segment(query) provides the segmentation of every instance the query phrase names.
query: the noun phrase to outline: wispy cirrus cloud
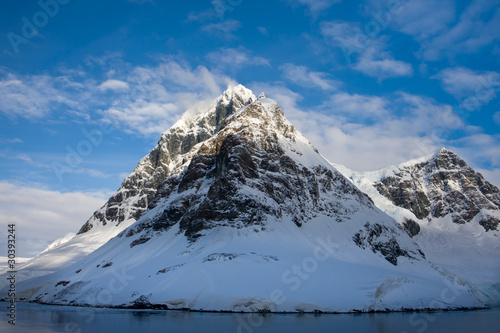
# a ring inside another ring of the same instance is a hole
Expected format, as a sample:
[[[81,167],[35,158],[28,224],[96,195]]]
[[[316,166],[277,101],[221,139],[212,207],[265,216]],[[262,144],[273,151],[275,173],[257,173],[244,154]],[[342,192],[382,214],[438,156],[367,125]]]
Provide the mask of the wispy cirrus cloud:
[[[455,1],[451,0],[397,0],[401,9],[396,15],[391,15],[390,20],[386,23],[390,24],[390,28],[412,36],[419,40],[423,40],[428,38],[445,32],[448,28],[456,19],[456,10]],[[369,0],[368,2],[373,11],[378,11],[389,7],[391,3],[395,3],[395,1],[389,0]]]
[[[201,30],[206,32],[211,35],[228,40],[236,39],[236,35],[234,33],[243,25],[239,21],[232,19],[227,19],[221,22],[207,24],[201,27]]]
[[[334,4],[339,3],[342,1],[340,0],[287,0],[291,5],[296,6],[306,6],[309,14],[315,17],[319,15],[321,12],[326,10],[333,6]]]
[[[353,22],[329,21],[331,22],[322,22],[320,25],[321,32],[327,42],[335,46],[342,54],[347,63],[351,68],[368,76],[373,77],[380,81],[390,78],[413,76],[413,69],[410,63],[394,59],[392,55],[388,50],[387,41],[387,37],[375,34],[369,35],[362,31],[359,23]]]
[[[0,144],[4,144],[7,143],[12,144],[23,143],[23,140],[19,138],[14,138],[12,139],[0,139]]]
[[[311,71],[307,67],[299,65],[295,65],[290,63],[287,63],[280,67],[283,73],[283,76],[288,80],[300,86],[310,88],[318,88],[322,90],[334,90],[341,85],[341,82],[336,80],[331,79],[329,73]]]
[[[444,90],[459,99],[461,99],[475,95],[478,92],[484,92],[480,94],[483,103],[487,103],[496,97],[496,95],[500,88],[500,73],[492,71],[476,71],[463,67],[455,67],[453,68],[447,68],[441,71],[432,77],[441,81]]]
[[[258,28],[257,26],[257,30],[263,35],[267,37],[269,37],[269,32],[267,28],[259,26]]]
[[[47,115],[60,107],[80,109],[82,104],[70,97],[70,93],[60,93],[63,91],[74,91],[80,88],[65,76],[60,76],[54,77],[46,74],[40,75],[22,75],[9,72],[2,70],[0,73],[0,104],[0,111],[6,115],[12,117],[19,117],[39,119]]]
[[[206,57],[214,64],[219,67],[226,68],[228,67],[233,69],[245,66],[270,66],[269,60],[262,57],[253,55],[251,51],[242,46],[237,47],[239,48],[222,48],[216,51],[208,53]]]
[[[499,1],[477,0],[470,3],[460,15],[459,20],[443,33],[435,35],[432,38],[421,40],[422,50],[422,57],[427,60],[438,60],[444,55],[454,57],[458,54],[472,54],[477,52],[500,38],[500,10],[498,6]]]
[[[445,56],[454,57],[459,54],[473,54],[500,38],[500,13],[498,0],[473,0],[458,8],[454,0],[401,0],[402,11],[397,15],[393,16],[390,27],[395,30],[414,37],[420,44],[419,56],[426,61],[437,61]],[[371,0],[370,5],[375,8],[381,8],[387,5],[390,1]]]
[[[500,125],[500,111],[497,111],[493,116],[493,118],[494,122],[498,125]]]

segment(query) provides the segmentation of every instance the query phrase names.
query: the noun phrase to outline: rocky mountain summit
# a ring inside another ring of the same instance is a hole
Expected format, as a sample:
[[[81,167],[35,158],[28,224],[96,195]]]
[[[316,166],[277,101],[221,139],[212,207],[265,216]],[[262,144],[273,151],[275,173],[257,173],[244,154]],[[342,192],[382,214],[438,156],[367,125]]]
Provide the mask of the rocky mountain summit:
[[[385,175],[374,184],[379,193],[392,201],[396,206],[408,209],[419,219],[444,217],[449,215],[453,223],[462,224],[471,222],[476,216],[479,220],[478,222],[486,231],[497,230],[500,220],[489,213],[500,211],[500,193],[499,189],[485,180],[482,175],[476,172],[454,153],[444,148],[428,160],[411,165],[402,166],[392,174]]]
[[[262,97],[225,118],[225,124],[215,135],[194,147],[196,152],[182,173],[167,179],[160,187],[156,196],[150,204],[148,214],[126,233],[127,238],[147,230],[133,245],[144,242],[153,232],[167,230],[177,223],[190,241],[194,241],[208,229],[215,227],[230,226],[239,229],[252,226],[255,230],[266,230],[266,221],[273,219],[292,221],[298,227],[319,214],[327,216],[338,222],[343,222],[359,209],[358,205],[373,207],[372,201],[323,160],[316,150],[286,119],[281,109],[273,100]]]
[[[227,116],[246,105],[252,102],[257,98],[242,86],[237,86],[226,91],[215,101],[206,114],[191,117],[188,113],[170,129],[162,135],[158,143],[147,156],[142,159],[134,170],[124,181],[118,190],[108,201],[104,206],[94,213],[92,217],[83,225],[78,234],[82,234],[89,231],[96,225],[104,225],[111,224],[118,225],[125,220],[130,219],[137,220],[153,199],[160,184],[170,176],[179,174],[186,166],[187,161],[191,158],[190,153],[195,145],[210,138],[224,126]]]
[[[317,151],[286,119],[280,107],[262,93],[257,99],[249,89],[239,85],[224,92],[207,112],[190,118],[185,116],[169,130],[163,134],[156,147],[142,160],[116,193],[80,230],[79,235],[89,231],[95,225],[119,224],[125,219],[138,219],[147,208],[149,215],[127,231],[126,237],[142,234],[131,243],[131,247],[147,242],[155,232],[167,230],[177,223],[188,239],[193,241],[208,229],[225,225],[240,228],[251,226],[266,230],[265,221],[270,216],[276,219],[286,219],[292,221],[299,227],[306,221],[319,214],[325,214],[340,222],[356,209],[348,205],[351,195],[366,205],[372,205],[368,197],[351,184],[339,173],[323,161],[312,168],[297,164],[293,157],[287,155],[288,149],[300,157],[305,146],[305,153],[317,155]],[[383,244],[379,246],[395,264],[398,256]],[[401,250],[396,242],[392,241],[391,245],[397,253],[410,256],[409,252]],[[213,181],[207,190],[207,179]],[[261,192],[256,197],[252,192]],[[414,250],[418,257],[422,254]]]

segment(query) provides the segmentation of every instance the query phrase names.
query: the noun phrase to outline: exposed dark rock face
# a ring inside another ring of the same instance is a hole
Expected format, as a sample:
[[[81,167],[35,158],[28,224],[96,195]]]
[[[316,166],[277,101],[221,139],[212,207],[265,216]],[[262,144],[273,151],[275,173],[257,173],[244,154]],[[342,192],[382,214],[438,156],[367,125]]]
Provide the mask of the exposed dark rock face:
[[[402,180],[403,175],[399,174],[393,177],[388,177],[381,180],[376,186],[377,190],[382,194],[393,201],[395,205],[405,208],[413,212],[417,218],[421,219],[429,215],[431,205],[429,200],[424,191],[416,186],[415,181],[406,180]]]
[[[61,285],[63,286],[67,286],[70,282],[71,281],[60,281],[55,285],[56,287]]]
[[[204,260],[204,262],[217,261],[230,261],[238,257],[239,255],[240,254],[228,253],[215,253],[208,255]]]
[[[403,223],[403,227],[406,232],[407,232],[409,236],[413,238],[415,236],[419,233],[421,229],[418,223],[415,221],[414,220],[405,218]]]
[[[156,274],[156,275],[160,274],[164,274],[177,269],[183,266],[185,264],[179,264],[172,266],[159,270]]]
[[[500,211],[500,190],[485,180],[481,174],[476,172],[454,153],[443,148],[438,154],[428,161],[402,168],[397,172],[380,180],[375,186],[380,193],[389,199],[397,206],[408,209],[419,219],[443,217],[449,215],[454,223],[463,224],[470,222],[482,209]]]
[[[182,165],[195,145],[208,139],[223,127],[227,117],[237,110],[253,101],[253,97],[245,100],[246,96],[236,89],[232,91],[227,91],[217,102],[209,114],[194,120],[188,127],[174,127],[162,135],[156,147],[145,157],[139,163],[130,176],[125,179],[116,193],[110,198],[106,204],[97,211],[93,215],[81,228],[77,234],[85,233],[92,229],[95,224],[100,224],[104,225],[111,224],[117,225],[128,219],[137,220],[146,209],[153,199],[160,185],[165,179],[182,171]]]
[[[488,216],[484,217],[479,221],[479,223],[485,230],[487,232],[491,230],[498,230],[498,226],[500,223],[500,219],[494,217]]]
[[[367,222],[364,226],[365,229],[360,231],[354,235],[353,240],[355,244],[364,249],[369,248],[375,253],[379,252],[384,256],[387,261],[396,266],[398,262],[398,257],[402,256],[414,259],[424,257],[422,252],[412,253],[406,250],[402,249],[396,237],[399,233],[399,230],[393,229],[391,230],[386,226],[375,223],[371,223]]]

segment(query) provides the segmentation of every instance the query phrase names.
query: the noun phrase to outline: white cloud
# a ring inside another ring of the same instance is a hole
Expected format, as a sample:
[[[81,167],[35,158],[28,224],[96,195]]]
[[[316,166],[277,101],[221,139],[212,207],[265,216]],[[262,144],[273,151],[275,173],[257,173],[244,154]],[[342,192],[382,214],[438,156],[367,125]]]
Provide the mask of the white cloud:
[[[493,118],[496,124],[499,125],[500,125],[500,111],[497,111],[493,116]]]
[[[444,90],[459,99],[476,96],[482,103],[487,103],[496,97],[496,94],[500,85],[500,73],[494,72],[483,72],[473,71],[467,68],[461,67],[457,67],[453,68],[448,68],[443,70],[436,75],[431,78],[433,78],[441,80]]]
[[[413,70],[411,65],[405,62],[389,59],[375,60],[365,57],[361,57],[358,63],[354,65],[354,69],[363,73],[366,75],[377,78],[381,80],[391,78],[409,76],[413,76]]]
[[[125,82],[120,80],[110,79],[101,84],[98,88],[102,91],[112,90],[113,91],[125,91],[129,90],[129,85]]]
[[[269,36],[269,34],[268,29],[267,29],[264,27],[258,26],[257,28],[261,34],[267,37]]]
[[[187,21],[191,21],[203,22],[206,21],[211,20],[216,18],[216,12],[212,9],[211,9],[203,11],[193,12],[188,13]]]
[[[303,66],[299,66],[289,63],[288,63],[280,67],[283,72],[283,76],[287,79],[303,87],[318,88],[325,90],[333,90],[337,88],[340,84],[340,82],[328,78],[329,74],[322,72],[318,72],[310,71],[307,67]]]
[[[16,143],[23,143],[23,140],[18,138],[15,138],[11,139],[0,139],[0,143],[2,144],[7,143],[15,144]]]
[[[271,66],[268,60],[262,57],[256,56],[251,56],[251,51],[241,46],[237,48],[222,48],[216,51],[212,52],[207,55],[207,58],[216,65],[220,67],[230,67],[235,68],[245,66]]]
[[[440,58],[441,54],[446,54],[453,55],[462,53],[469,54],[475,53],[484,47],[491,44],[500,37],[500,10],[498,10],[498,1],[493,1],[477,0],[470,3],[468,7],[461,14],[458,22],[444,33],[438,35],[431,40],[422,42],[423,48],[423,59],[436,60]]]
[[[349,63],[352,61],[351,57],[362,52],[365,48],[369,46],[373,39],[372,37],[366,35],[359,27],[359,25],[351,22],[335,21],[328,21],[326,22],[321,22],[320,27],[321,33],[329,43],[341,48]]]
[[[390,99],[373,96],[347,96],[349,109],[356,110],[363,110],[360,117],[355,113],[350,117],[339,117],[337,112],[346,113],[342,109],[342,104],[330,103],[330,112],[323,106],[321,115],[316,124],[303,128],[301,119],[294,121],[299,127],[313,142],[324,156],[334,163],[342,164],[352,169],[361,171],[378,169],[393,164],[397,164],[410,159],[427,155],[446,145],[446,134],[457,129],[462,129],[464,125],[453,113],[450,106],[437,104],[434,100],[406,94],[399,94],[399,97]],[[374,109],[371,114],[365,111],[369,100],[379,100],[380,106]],[[363,116],[372,116],[375,121],[367,122]],[[315,119],[316,115],[307,112],[307,118]]]
[[[114,125],[131,133],[142,135],[157,135],[167,130],[182,114],[197,102],[217,97],[232,81],[226,76],[217,72],[213,72],[202,66],[192,68],[185,63],[168,58],[159,59],[157,66],[132,66],[122,61],[117,54],[100,58],[88,59],[88,66],[98,65],[103,72],[106,72],[113,77],[100,84],[96,84],[95,80],[88,79],[87,75],[41,76],[25,76],[1,72],[4,78],[0,80],[0,111],[10,116],[20,116],[30,119],[53,119],[57,112],[64,111],[64,116],[79,117],[88,122],[101,118],[112,121]],[[247,60],[241,57],[240,62],[246,61],[255,64],[268,64],[266,59],[248,56]],[[126,94],[102,94],[107,91],[126,92]],[[86,172],[94,176],[96,172]],[[112,69],[119,67],[119,71]],[[239,55],[243,56],[242,50]]]
[[[378,34],[368,34],[361,30],[360,24],[355,22],[346,22],[333,21],[329,22],[324,22],[320,25],[321,31],[327,42],[339,48],[347,63],[351,68],[368,76],[376,78],[380,81],[390,78],[412,76],[413,70],[411,64],[402,61],[396,60],[392,57],[391,53],[387,51],[387,36],[383,36]]]
[[[31,158],[26,154],[22,153],[18,153],[20,154],[16,154],[11,158],[21,160],[28,163],[32,163],[33,162]]]
[[[85,174],[91,177],[100,178],[108,178],[111,176],[110,175],[96,169],[86,168],[69,168],[64,170],[64,174],[68,173],[71,174]]]
[[[260,94],[258,93],[263,92],[267,95],[266,96],[276,100],[283,109],[287,116],[290,114],[299,113],[304,113],[297,106],[298,101],[302,100],[302,96],[286,87],[284,85],[271,82],[253,82],[247,86],[256,94]]]
[[[458,14],[454,0],[405,0],[401,1],[402,9],[398,14],[391,17],[391,28],[414,37],[421,45],[420,56],[424,59],[430,61],[440,60],[444,55],[453,57],[458,53],[473,54],[485,46],[490,45],[500,37],[500,12],[498,8],[498,1],[476,0],[465,3],[465,9]],[[380,8],[387,6],[388,1],[371,0],[371,7]]]
[[[66,91],[74,90],[76,86],[64,76],[54,77],[47,75],[20,75],[1,71],[0,86],[0,111],[8,116],[15,117],[17,116],[32,119],[38,119],[46,116],[59,107],[80,108],[80,104],[73,99]]]
[[[357,121],[363,121],[367,119],[383,119],[389,115],[389,111],[386,109],[387,101],[380,97],[376,96],[367,96],[356,94],[349,94],[345,92],[340,92],[331,96],[329,100],[322,105],[322,109],[326,110],[330,110],[336,115],[342,115]]]
[[[3,227],[10,223],[16,223],[17,235],[18,255],[28,257],[32,256],[41,251],[56,239],[63,236],[69,232],[77,232],[94,211],[105,203],[108,194],[99,192],[91,193],[76,192],[72,193],[65,193],[28,187],[7,182],[0,182],[0,217]],[[4,256],[6,249],[5,239],[0,239],[0,253]]]
[[[118,124],[125,125],[128,131],[138,131],[144,135],[155,135],[165,131],[174,123],[176,118],[178,118],[180,111],[176,105],[169,103],[165,103],[149,102],[141,100],[138,100],[129,105],[124,105],[120,108],[111,108],[106,111],[106,116],[115,123]]]
[[[215,98],[232,82],[227,76],[210,72],[207,68],[200,66],[194,69],[185,64],[180,63],[173,60],[166,59],[155,67],[140,66],[133,68],[131,72],[125,74],[120,79],[127,83],[130,88],[129,92],[125,95],[120,96],[111,102],[109,107],[103,111],[104,117],[120,127],[130,132],[147,136],[160,134],[167,130],[185,111],[192,107],[195,102]]]
[[[95,56],[91,55],[84,58],[84,63],[88,66],[90,67],[96,65],[103,67],[112,64],[120,63],[121,65],[125,65],[122,61],[123,54],[119,52],[107,52],[106,54],[99,56]],[[84,71],[84,75],[86,74]]]
[[[241,23],[239,21],[232,19],[228,19],[218,23],[211,23],[203,26],[201,29],[206,32],[225,39],[234,39],[237,37],[233,33],[241,27]]]
[[[340,0],[289,0],[287,1],[293,5],[300,5],[305,6],[309,9],[308,10],[311,15],[316,16],[321,12],[326,10],[336,3],[338,3],[342,1]]]
[[[419,40],[423,40],[429,37],[445,32],[450,24],[454,22],[456,14],[455,4],[453,0],[400,0],[396,2],[391,0],[370,0],[369,3],[372,10],[369,15],[373,17],[373,12],[386,12],[382,17],[383,21],[386,21],[396,30],[412,36]],[[387,9],[391,3],[399,3],[399,9],[394,13],[387,13]]]

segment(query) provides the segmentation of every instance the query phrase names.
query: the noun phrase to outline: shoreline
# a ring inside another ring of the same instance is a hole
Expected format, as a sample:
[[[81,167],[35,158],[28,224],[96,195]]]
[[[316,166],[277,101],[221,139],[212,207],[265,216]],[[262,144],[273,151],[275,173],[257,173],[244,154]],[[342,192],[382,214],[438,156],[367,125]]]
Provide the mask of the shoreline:
[[[323,311],[319,310],[309,311],[272,311],[268,310],[252,311],[215,310],[196,309],[186,308],[168,308],[168,306],[164,304],[146,304],[124,305],[102,305],[78,304],[68,304],[48,303],[36,301],[19,301],[16,303],[34,304],[54,306],[66,306],[87,308],[119,310],[146,310],[163,311],[167,312],[171,311],[180,312],[211,313],[244,314],[258,314],[262,315],[283,314],[291,315],[310,314],[318,315],[323,314],[349,314],[353,315],[383,313],[409,313],[413,312],[422,313],[452,312],[467,311],[475,311],[493,309],[493,307],[466,307],[444,308],[439,309],[433,308],[406,308],[396,309],[374,310],[362,310],[354,309],[350,311]],[[8,302],[4,299],[0,299],[3,302]]]

